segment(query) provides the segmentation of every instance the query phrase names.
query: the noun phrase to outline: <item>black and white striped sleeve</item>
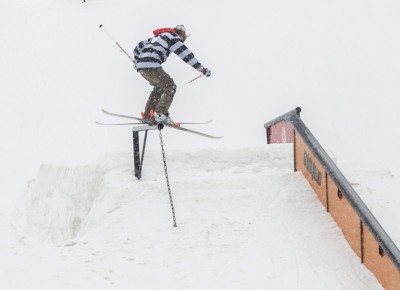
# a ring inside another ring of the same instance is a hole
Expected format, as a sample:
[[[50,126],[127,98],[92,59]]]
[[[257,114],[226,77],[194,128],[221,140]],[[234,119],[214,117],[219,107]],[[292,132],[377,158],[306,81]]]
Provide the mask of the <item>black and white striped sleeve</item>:
[[[184,61],[200,72],[202,71],[204,67],[201,64],[196,58],[194,55],[182,41],[178,38],[174,38],[173,40],[172,38],[171,44],[170,51],[175,53],[178,56]]]

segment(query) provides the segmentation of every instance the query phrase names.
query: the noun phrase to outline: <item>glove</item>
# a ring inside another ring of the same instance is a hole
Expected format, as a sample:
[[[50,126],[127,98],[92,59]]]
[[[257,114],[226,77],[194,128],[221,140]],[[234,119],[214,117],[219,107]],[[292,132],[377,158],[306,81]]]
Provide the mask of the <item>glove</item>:
[[[211,70],[207,68],[203,68],[201,72],[207,77],[210,77],[211,75]]]

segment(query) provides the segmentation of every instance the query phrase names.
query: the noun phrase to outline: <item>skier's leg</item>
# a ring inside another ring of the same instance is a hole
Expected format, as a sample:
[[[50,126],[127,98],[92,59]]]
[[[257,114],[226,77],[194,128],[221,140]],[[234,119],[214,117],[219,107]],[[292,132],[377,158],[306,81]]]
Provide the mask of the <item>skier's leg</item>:
[[[160,100],[162,93],[162,89],[159,87],[155,86],[148,99],[146,104],[145,111],[145,117],[148,118],[150,117],[150,112],[151,110],[155,111],[158,104]]]
[[[172,103],[176,90],[176,86],[172,78],[162,69],[158,72],[158,77],[160,84],[161,89],[162,87],[162,94],[157,106],[155,110],[156,112],[160,112],[165,114],[169,114],[169,109]]]
[[[145,117],[148,118],[150,117],[150,110],[154,110],[155,111],[160,99],[163,92],[162,87],[159,86],[159,80],[157,71],[160,69],[149,69],[147,70],[143,70],[139,71],[143,78],[144,78],[148,81],[150,85],[154,87],[147,101],[145,109]]]
[[[156,112],[163,113],[167,114],[170,106],[173,100],[174,95],[176,90],[176,86],[172,78],[161,68],[154,68],[156,69],[141,70],[140,73],[145,79],[149,81],[150,85],[155,86],[147,102],[145,111],[146,117],[152,108]]]

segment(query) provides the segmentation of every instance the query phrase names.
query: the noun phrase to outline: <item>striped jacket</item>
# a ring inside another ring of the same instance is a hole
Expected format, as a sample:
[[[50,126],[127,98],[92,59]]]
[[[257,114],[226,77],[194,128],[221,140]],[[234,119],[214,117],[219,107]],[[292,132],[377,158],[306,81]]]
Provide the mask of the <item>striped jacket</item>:
[[[205,68],[201,64],[195,57],[193,53],[189,50],[176,33],[174,29],[168,28],[164,28],[153,31],[154,37],[140,42],[134,49],[134,57],[136,64],[137,70],[149,69],[161,67],[162,63],[164,63],[172,51],[184,61],[200,72]]]

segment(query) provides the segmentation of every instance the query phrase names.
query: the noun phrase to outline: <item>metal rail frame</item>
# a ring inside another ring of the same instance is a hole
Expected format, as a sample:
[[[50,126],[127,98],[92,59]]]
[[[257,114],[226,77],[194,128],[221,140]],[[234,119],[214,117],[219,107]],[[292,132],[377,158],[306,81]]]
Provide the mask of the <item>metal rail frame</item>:
[[[388,255],[395,266],[400,272],[400,251],[372,213],[362,200],[354,189],[342,173],[311,132],[300,118],[301,107],[298,107],[264,124],[267,131],[267,141],[269,144],[269,128],[273,125],[281,121],[285,121],[287,123],[292,125],[295,131],[302,139],[322,165],[328,174],[333,180],[342,194],[344,195],[358,215],[361,221],[371,232],[382,248]],[[363,253],[361,253],[362,257],[362,263],[364,259]],[[361,233],[361,237],[363,237],[363,233]]]

